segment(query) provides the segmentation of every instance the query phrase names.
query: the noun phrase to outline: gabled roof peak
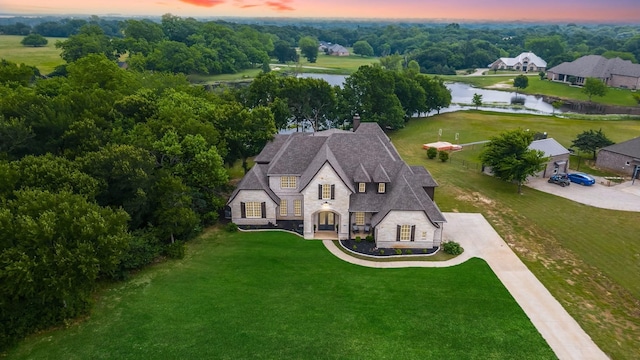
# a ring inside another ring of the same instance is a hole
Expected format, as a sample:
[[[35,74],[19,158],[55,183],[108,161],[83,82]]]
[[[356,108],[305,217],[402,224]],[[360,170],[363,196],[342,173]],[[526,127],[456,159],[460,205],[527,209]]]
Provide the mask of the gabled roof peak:
[[[382,165],[383,164],[378,164],[378,165],[375,170],[373,176],[373,182],[380,183],[390,183],[391,181],[388,174],[387,173]]]

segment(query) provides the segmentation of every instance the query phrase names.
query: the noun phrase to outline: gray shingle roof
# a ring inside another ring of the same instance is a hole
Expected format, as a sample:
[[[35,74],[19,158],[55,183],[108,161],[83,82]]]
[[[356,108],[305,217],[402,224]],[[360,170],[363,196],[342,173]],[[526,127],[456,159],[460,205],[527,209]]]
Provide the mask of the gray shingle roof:
[[[373,181],[377,183],[389,183],[391,182],[389,177],[382,164],[379,164],[376,168],[373,175]]]
[[[375,226],[392,210],[406,211],[424,211],[430,220],[434,225],[439,226],[439,223],[446,222],[444,216],[436,205],[430,198],[422,186],[420,177],[425,174],[417,174],[412,171],[411,167],[404,165],[394,180],[388,197],[378,212],[372,218],[372,225]]]
[[[229,203],[233,200],[240,190],[264,190],[268,195],[276,204],[280,204],[280,198],[272,191],[268,185],[268,179],[265,172],[268,170],[268,165],[262,164],[255,164],[245,175],[231,195],[227,203]]]
[[[569,154],[569,151],[555,140],[552,138],[546,138],[548,139],[535,140],[529,145],[529,149],[543,151],[545,157],[553,157],[553,156]]]
[[[240,189],[264,189],[274,201],[280,202],[278,198],[268,187],[268,176],[288,175],[300,176],[299,189],[304,189],[325,164],[329,164],[352,192],[350,199],[350,211],[360,211],[377,213],[371,221],[378,223],[390,210],[423,210],[434,224],[445,221],[444,216],[430,198],[424,188],[438,186],[427,170],[422,167],[409,167],[400,157],[396,149],[377,123],[362,123],[355,132],[331,130],[314,134],[306,133],[298,133],[278,136],[266,146],[256,158],[260,160],[242,180],[229,201],[233,199]],[[371,186],[371,183],[383,182],[388,183],[385,194],[377,194],[377,186]],[[367,193],[357,193],[355,186],[357,182],[368,182]]]
[[[282,145],[270,164],[268,173],[271,175],[295,175],[300,176],[306,170],[313,158],[324,144],[328,137],[312,136],[308,136],[308,133],[292,133],[289,137]],[[262,153],[257,156],[261,157]]]
[[[634,64],[627,60],[623,60],[619,58],[608,59],[599,55],[588,55],[577,59],[572,62],[565,62],[550,69],[547,71],[554,73],[586,78],[590,77],[603,79],[610,78],[612,74],[636,77],[640,77],[640,64]]]
[[[267,163],[271,162],[281,147],[286,141],[289,137],[288,135],[279,135],[281,134],[275,136],[273,140],[267,143],[259,155],[255,157],[254,161],[257,163]]]
[[[607,151],[623,155],[640,159],[640,137],[636,137],[627,141],[612,145],[601,149],[601,151]]]
[[[353,181],[358,183],[363,182],[365,183],[372,182],[371,176],[368,173],[362,164],[361,162],[358,167],[356,169],[354,175]]]

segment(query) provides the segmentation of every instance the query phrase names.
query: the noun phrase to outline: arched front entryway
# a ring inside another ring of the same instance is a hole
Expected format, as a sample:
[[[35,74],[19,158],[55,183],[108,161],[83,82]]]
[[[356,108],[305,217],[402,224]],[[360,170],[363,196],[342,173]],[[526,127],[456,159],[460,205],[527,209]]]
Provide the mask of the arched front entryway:
[[[340,220],[340,215],[335,212],[326,210],[317,212],[314,216],[314,238],[331,239],[338,239],[338,235]]]
[[[338,223],[336,220],[337,216],[338,215],[330,211],[320,211],[317,216],[317,227],[318,231],[336,231],[336,224]]]

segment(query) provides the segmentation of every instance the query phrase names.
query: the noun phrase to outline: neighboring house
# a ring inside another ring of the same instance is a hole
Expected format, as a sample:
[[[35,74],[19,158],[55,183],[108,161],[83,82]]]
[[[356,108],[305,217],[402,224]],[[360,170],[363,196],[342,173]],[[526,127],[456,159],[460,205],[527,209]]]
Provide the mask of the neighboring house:
[[[608,59],[598,55],[587,55],[570,62],[565,62],[548,70],[547,74],[547,78],[553,81],[566,82],[574,84],[583,85],[587,78],[598,78],[609,86],[614,87],[633,89],[640,89],[640,64],[635,64],[627,60],[623,60],[619,58]]]
[[[500,58],[488,66],[491,70],[516,70],[526,72],[537,72],[546,70],[547,62],[531,52],[524,52],[514,58]]]
[[[406,165],[389,139],[377,123],[362,123],[354,122],[355,132],[332,129],[314,133],[295,133],[276,136],[255,159],[255,165],[244,177],[229,199],[227,211],[234,223],[241,227],[276,227],[301,232],[305,239],[346,239],[369,234],[374,236],[378,248],[432,248],[441,245],[444,216],[433,201],[434,191],[437,184],[424,167]]]
[[[340,56],[349,56],[350,54],[348,50],[345,47],[338,44],[334,44],[326,42],[321,41],[319,45],[319,51],[321,51],[327,54],[327,55]]]
[[[552,138],[545,138],[547,139],[535,140],[529,145],[529,149],[544,151],[544,156],[548,158],[545,168],[539,173],[536,175],[546,178],[558,173],[566,173],[569,168],[569,158],[570,154],[569,150],[562,146],[562,145]]]
[[[596,161],[596,166],[604,169],[638,178],[640,175],[640,137],[636,137],[636,138],[620,143],[609,146],[601,149],[598,153]]]

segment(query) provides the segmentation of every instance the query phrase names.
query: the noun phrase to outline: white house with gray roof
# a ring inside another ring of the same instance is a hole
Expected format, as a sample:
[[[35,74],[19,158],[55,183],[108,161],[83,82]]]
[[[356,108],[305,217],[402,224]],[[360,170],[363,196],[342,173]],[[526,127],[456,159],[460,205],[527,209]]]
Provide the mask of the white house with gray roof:
[[[490,64],[489,63],[489,68],[493,70],[516,70],[526,72],[532,72],[545,71],[548,63],[532,52],[524,52],[513,58],[502,57]]]
[[[227,203],[231,220],[241,227],[274,227],[296,230],[307,239],[327,238],[345,239],[372,234],[379,248],[431,248],[441,245],[443,224],[447,222],[433,200],[434,190],[437,184],[424,167],[407,165],[402,159],[388,137],[376,123],[361,123],[353,132],[333,129],[314,133],[297,133],[277,135],[255,159],[255,165],[243,178]]]
[[[599,79],[609,86],[614,87],[633,89],[640,89],[640,64],[635,64],[630,61],[617,58],[610,59],[597,55],[587,55],[570,62],[565,62],[550,69],[547,73],[547,78],[553,81],[565,82],[583,85],[587,78],[595,78]]]

